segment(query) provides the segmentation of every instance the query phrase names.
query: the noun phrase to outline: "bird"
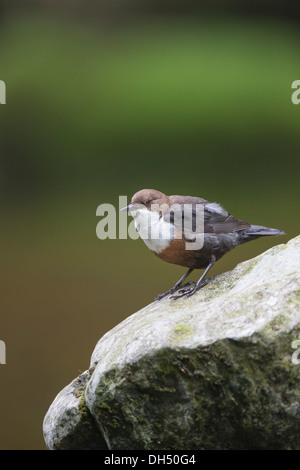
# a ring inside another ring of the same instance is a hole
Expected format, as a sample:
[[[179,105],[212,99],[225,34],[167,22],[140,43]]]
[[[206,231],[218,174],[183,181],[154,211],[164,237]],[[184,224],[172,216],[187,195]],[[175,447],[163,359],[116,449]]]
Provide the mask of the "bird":
[[[189,270],[177,281],[175,285],[165,292],[156,296],[154,300],[160,300],[168,295],[175,300],[181,297],[188,297],[194,294],[209,282],[206,275],[216,262],[225,254],[238,245],[266,236],[272,236],[285,235],[284,231],[273,228],[250,224],[231,215],[218,203],[209,201],[201,197],[174,195],[169,196],[155,189],[142,189],[134,194],[129,205],[120,210],[127,211],[134,219],[136,228],[146,245],[157,257],[166,262],[182,266]],[[183,284],[186,279],[196,269],[204,269],[203,273],[196,283],[190,282]],[[187,249],[187,242],[191,241],[191,234],[202,236],[202,243],[192,249]],[[184,226],[190,224],[190,231],[185,232]],[[202,214],[202,221],[198,218],[196,214]]]

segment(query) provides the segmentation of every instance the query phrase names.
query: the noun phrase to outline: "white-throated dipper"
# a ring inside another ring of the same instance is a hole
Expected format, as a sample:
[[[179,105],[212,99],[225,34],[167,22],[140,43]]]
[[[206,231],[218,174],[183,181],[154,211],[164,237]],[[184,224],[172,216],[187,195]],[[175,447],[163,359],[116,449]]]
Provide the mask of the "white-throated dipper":
[[[186,267],[188,270],[176,284],[168,291],[159,295],[155,299],[160,299],[180,289],[178,293],[170,298],[176,299],[183,296],[189,297],[206,284],[205,276],[218,259],[236,246],[263,236],[272,236],[285,235],[283,231],[256,225],[252,225],[247,222],[237,219],[231,215],[217,203],[212,203],[200,197],[174,195],[168,196],[161,192],[153,189],[144,189],[133,195],[130,205],[122,209],[131,213],[135,220],[135,225],[146,245],[154,254],[164,261]],[[206,269],[197,283],[182,284],[194,269]],[[191,240],[190,234],[202,236],[201,248],[187,249],[187,242]],[[190,232],[184,230],[187,221],[191,223]],[[202,214],[202,219],[198,217],[197,214]]]

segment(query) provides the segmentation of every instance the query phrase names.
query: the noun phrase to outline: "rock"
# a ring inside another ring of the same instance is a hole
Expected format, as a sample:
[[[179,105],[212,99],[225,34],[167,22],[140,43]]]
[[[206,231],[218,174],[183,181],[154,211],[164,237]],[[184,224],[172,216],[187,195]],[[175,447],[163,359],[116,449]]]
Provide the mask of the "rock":
[[[90,372],[86,371],[74,380],[59,393],[50,407],[45,417],[43,424],[44,438],[48,449],[53,450],[100,450],[107,449],[107,446],[97,427],[95,422],[85,404],[84,393],[87,381],[90,376]]]
[[[300,339],[300,236],[285,245],[278,245],[255,258],[239,264],[233,271],[214,276],[206,286],[192,297],[175,301],[168,298],[155,302],[131,316],[103,336],[98,343],[91,358],[90,377],[86,376],[85,403],[103,436],[109,449],[184,450],[209,449],[300,449],[300,366],[295,357],[295,349]],[[53,449],[53,435],[60,436],[75,449],[73,418],[69,420],[67,411],[74,401],[65,391],[57,404],[53,403],[48,412],[46,445]],[[91,442],[99,440],[99,430],[80,447],[91,448]],[[82,421],[78,418],[75,422],[77,436]],[[59,436],[54,442],[59,448]]]

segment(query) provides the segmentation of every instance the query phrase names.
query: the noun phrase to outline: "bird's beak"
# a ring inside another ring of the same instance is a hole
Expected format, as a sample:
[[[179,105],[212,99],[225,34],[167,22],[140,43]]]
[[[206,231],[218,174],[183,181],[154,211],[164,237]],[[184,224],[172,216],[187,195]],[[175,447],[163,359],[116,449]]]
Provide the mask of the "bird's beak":
[[[120,212],[125,211],[130,212],[132,209],[132,204],[129,204],[129,205],[121,209],[120,208]]]

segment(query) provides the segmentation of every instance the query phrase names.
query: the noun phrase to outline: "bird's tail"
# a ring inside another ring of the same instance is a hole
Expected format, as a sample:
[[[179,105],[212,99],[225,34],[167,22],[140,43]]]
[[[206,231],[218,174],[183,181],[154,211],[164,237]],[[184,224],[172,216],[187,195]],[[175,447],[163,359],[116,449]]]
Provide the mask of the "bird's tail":
[[[285,235],[284,231],[273,228],[270,228],[262,226],[255,225],[251,225],[250,227],[240,232],[240,235],[243,241],[242,243],[244,242],[253,240],[262,236],[274,236]]]
[[[251,227],[250,228],[245,230],[249,236],[255,235],[258,236],[274,236],[285,235],[285,233],[284,231],[273,228],[270,228],[262,226],[255,225],[251,225]]]

